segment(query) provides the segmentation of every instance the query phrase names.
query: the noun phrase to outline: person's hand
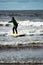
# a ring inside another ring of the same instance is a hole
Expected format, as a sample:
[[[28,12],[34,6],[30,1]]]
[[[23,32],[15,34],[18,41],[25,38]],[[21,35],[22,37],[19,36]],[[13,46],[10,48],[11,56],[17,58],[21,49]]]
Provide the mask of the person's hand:
[[[11,21],[7,22],[10,23],[10,22]]]

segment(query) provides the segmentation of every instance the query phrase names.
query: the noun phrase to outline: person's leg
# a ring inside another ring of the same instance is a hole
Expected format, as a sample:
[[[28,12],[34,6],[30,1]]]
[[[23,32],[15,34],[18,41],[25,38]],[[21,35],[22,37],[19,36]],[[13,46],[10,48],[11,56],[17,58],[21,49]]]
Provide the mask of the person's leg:
[[[16,34],[18,34],[17,28],[15,28]]]
[[[12,28],[13,32],[13,35],[15,33],[14,28],[13,26],[13,30]]]
[[[16,30],[16,34],[18,34],[17,28]]]

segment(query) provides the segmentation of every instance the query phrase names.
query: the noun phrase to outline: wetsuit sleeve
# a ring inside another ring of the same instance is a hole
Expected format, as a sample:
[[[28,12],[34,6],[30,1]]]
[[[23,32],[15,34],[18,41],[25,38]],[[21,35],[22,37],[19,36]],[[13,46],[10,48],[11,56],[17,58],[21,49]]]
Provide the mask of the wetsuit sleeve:
[[[10,23],[12,23],[12,21],[7,22]]]

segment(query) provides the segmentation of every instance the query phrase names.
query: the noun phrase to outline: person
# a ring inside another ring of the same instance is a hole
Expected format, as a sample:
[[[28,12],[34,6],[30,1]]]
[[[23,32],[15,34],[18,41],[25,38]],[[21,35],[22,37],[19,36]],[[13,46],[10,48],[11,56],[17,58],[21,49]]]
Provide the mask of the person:
[[[17,29],[18,25],[18,24],[14,17],[12,17],[11,21],[8,22],[11,23],[12,21],[13,25],[14,25],[12,31],[13,29],[13,34],[16,32],[17,35],[18,33]]]

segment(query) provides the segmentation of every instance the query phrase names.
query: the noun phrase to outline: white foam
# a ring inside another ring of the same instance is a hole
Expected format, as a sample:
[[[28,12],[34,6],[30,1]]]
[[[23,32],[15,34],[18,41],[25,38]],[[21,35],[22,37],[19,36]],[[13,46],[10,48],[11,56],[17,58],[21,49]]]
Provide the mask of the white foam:
[[[11,23],[6,22],[8,21],[2,22],[4,21],[0,21],[0,25],[1,23],[4,27],[6,24],[14,25]]]
[[[29,20],[25,21],[16,21],[20,24],[18,25],[27,26],[31,26],[29,25],[38,26],[43,25],[43,22],[39,21],[34,22]],[[12,23],[8,23],[8,21],[2,22],[4,21],[0,21],[0,24],[7,25],[5,24],[9,24],[14,25]]]
[[[34,26],[38,26],[43,25],[43,22],[37,21],[35,22],[27,20],[28,21],[18,21],[20,25],[27,26],[33,25]]]
[[[29,20],[25,21],[16,21],[19,23],[18,27],[18,31],[19,35],[21,33],[29,34],[33,33],[38,34],[39,33],[43,33],[43,22],[39,21],[34,22]],[[5,22],[1,21],[0,24],[7,25],[5,24],[10,24],[11,25],[8,30],[8,32],[7,30],[8,34],[11,34],[12,33],[12,29],[13,25],[12,23],[8,23],[6,20]],[[5,26],[5,28],[4,31],[6,28]],[[1,32],[0,31],[0,33],[1,33]]]

